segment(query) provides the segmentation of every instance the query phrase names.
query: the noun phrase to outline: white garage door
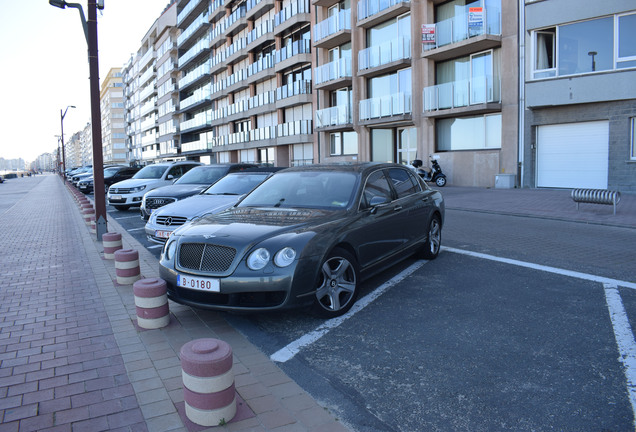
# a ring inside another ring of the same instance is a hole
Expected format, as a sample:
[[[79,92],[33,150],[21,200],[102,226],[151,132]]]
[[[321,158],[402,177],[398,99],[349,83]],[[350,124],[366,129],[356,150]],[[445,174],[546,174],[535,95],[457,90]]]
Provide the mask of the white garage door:
[[[537,187],[572,188],[592,188],[607,189],[608,179],[609,124],[605,121],[539,126],[537,133]]]

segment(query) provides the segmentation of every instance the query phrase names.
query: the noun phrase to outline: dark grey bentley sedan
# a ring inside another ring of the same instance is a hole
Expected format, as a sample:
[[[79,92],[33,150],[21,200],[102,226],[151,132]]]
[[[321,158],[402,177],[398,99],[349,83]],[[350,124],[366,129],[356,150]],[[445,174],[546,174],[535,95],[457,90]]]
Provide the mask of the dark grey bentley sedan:
[[[182,226],[173,233],[165,244],[160,261],[160,276],[167,281],[169,298],[179,303],[201,308],[231,311],[264,311],[303,306],[309,306],[319,315],[327,318],[342,315],[349,310],[357,298],[361,281],[414,254],[426,259],[435,259],[440,250],[445,207],[441,192],[430,189],[408,166],[387,163],[361,163],[336,165],[313,165],[286,169],[275,174],[255,189],[236,205],[225,211]]]

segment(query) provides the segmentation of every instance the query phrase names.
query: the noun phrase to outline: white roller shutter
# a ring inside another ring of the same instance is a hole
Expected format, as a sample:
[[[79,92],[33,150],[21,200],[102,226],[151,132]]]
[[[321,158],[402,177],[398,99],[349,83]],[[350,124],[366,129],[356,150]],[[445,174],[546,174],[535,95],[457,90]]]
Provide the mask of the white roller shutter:
[[[591,188],[606,189],[608,184],[609,121],[596,121],[579,123],[539,126],[537,132],[537,187],[572,188]]]

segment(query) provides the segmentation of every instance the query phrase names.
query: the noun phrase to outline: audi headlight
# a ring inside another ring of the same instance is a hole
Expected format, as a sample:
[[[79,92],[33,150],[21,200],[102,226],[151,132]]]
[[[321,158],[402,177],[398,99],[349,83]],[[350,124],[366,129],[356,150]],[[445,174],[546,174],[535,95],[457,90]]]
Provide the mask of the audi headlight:
[[[130,189],[131,192],[133,193],[137,193],[143,191],[146,187],[146,185],[141,185],[143,186],[138,186]]]
[[[247,263],[248,267],[252,270],[261,270],[266,266],[270,259],[270,254],[268,250],[264,248],[259,248],[250,254],[247,259]]]
[[[285,247],[276,253],[274,260],[275,265],[279,267],[284,267],[288,266],[294,262],[296,256],[296,252],[293,248],[289,247]]]

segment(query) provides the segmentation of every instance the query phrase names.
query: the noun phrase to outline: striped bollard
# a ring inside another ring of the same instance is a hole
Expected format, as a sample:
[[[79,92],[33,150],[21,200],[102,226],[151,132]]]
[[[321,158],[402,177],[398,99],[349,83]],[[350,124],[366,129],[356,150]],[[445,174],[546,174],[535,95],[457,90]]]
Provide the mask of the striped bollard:
[[[138,251],[131,249],[121,249],[114,252],[115,260],[115,266],[117,283],[123,285],[130,285],[140,279],[140,275],[139,256]]]
[[[82,210],[83,218],[85,222],[85,223],[88,227],[90,224],[90,219],[91,215],[95,216],[95,210],[92,208],[87,208]]]
[[[122,249],[122,238],[120,233],[116,233],[105,233],[102,235],[102,239],[104,250],[104,255],[105,259],[114,259],[114,253],[118,250]]]
[[[236,404],[234,376],[232,370],[233,357],[231,347],[225,342],[217,339],[205,338],[191,341],[182,346],[180,353],[186,415],[189,420],[201,426],[216,426],[230,421],[236,414],[237,408]]]
[[[170,321],[168,300],[167,297],[167,284],[163,279],[157,278],[144,278],[134,283],[133,288],[137,318],[137,322],[140,327],[146,329],[156,329],[164,327],[168,325]]]
[[[96,234],[96,224],[95,217],[96,216],[92,215],[90,217],[90,222],[89,229],[90,233],[95,234]]]

